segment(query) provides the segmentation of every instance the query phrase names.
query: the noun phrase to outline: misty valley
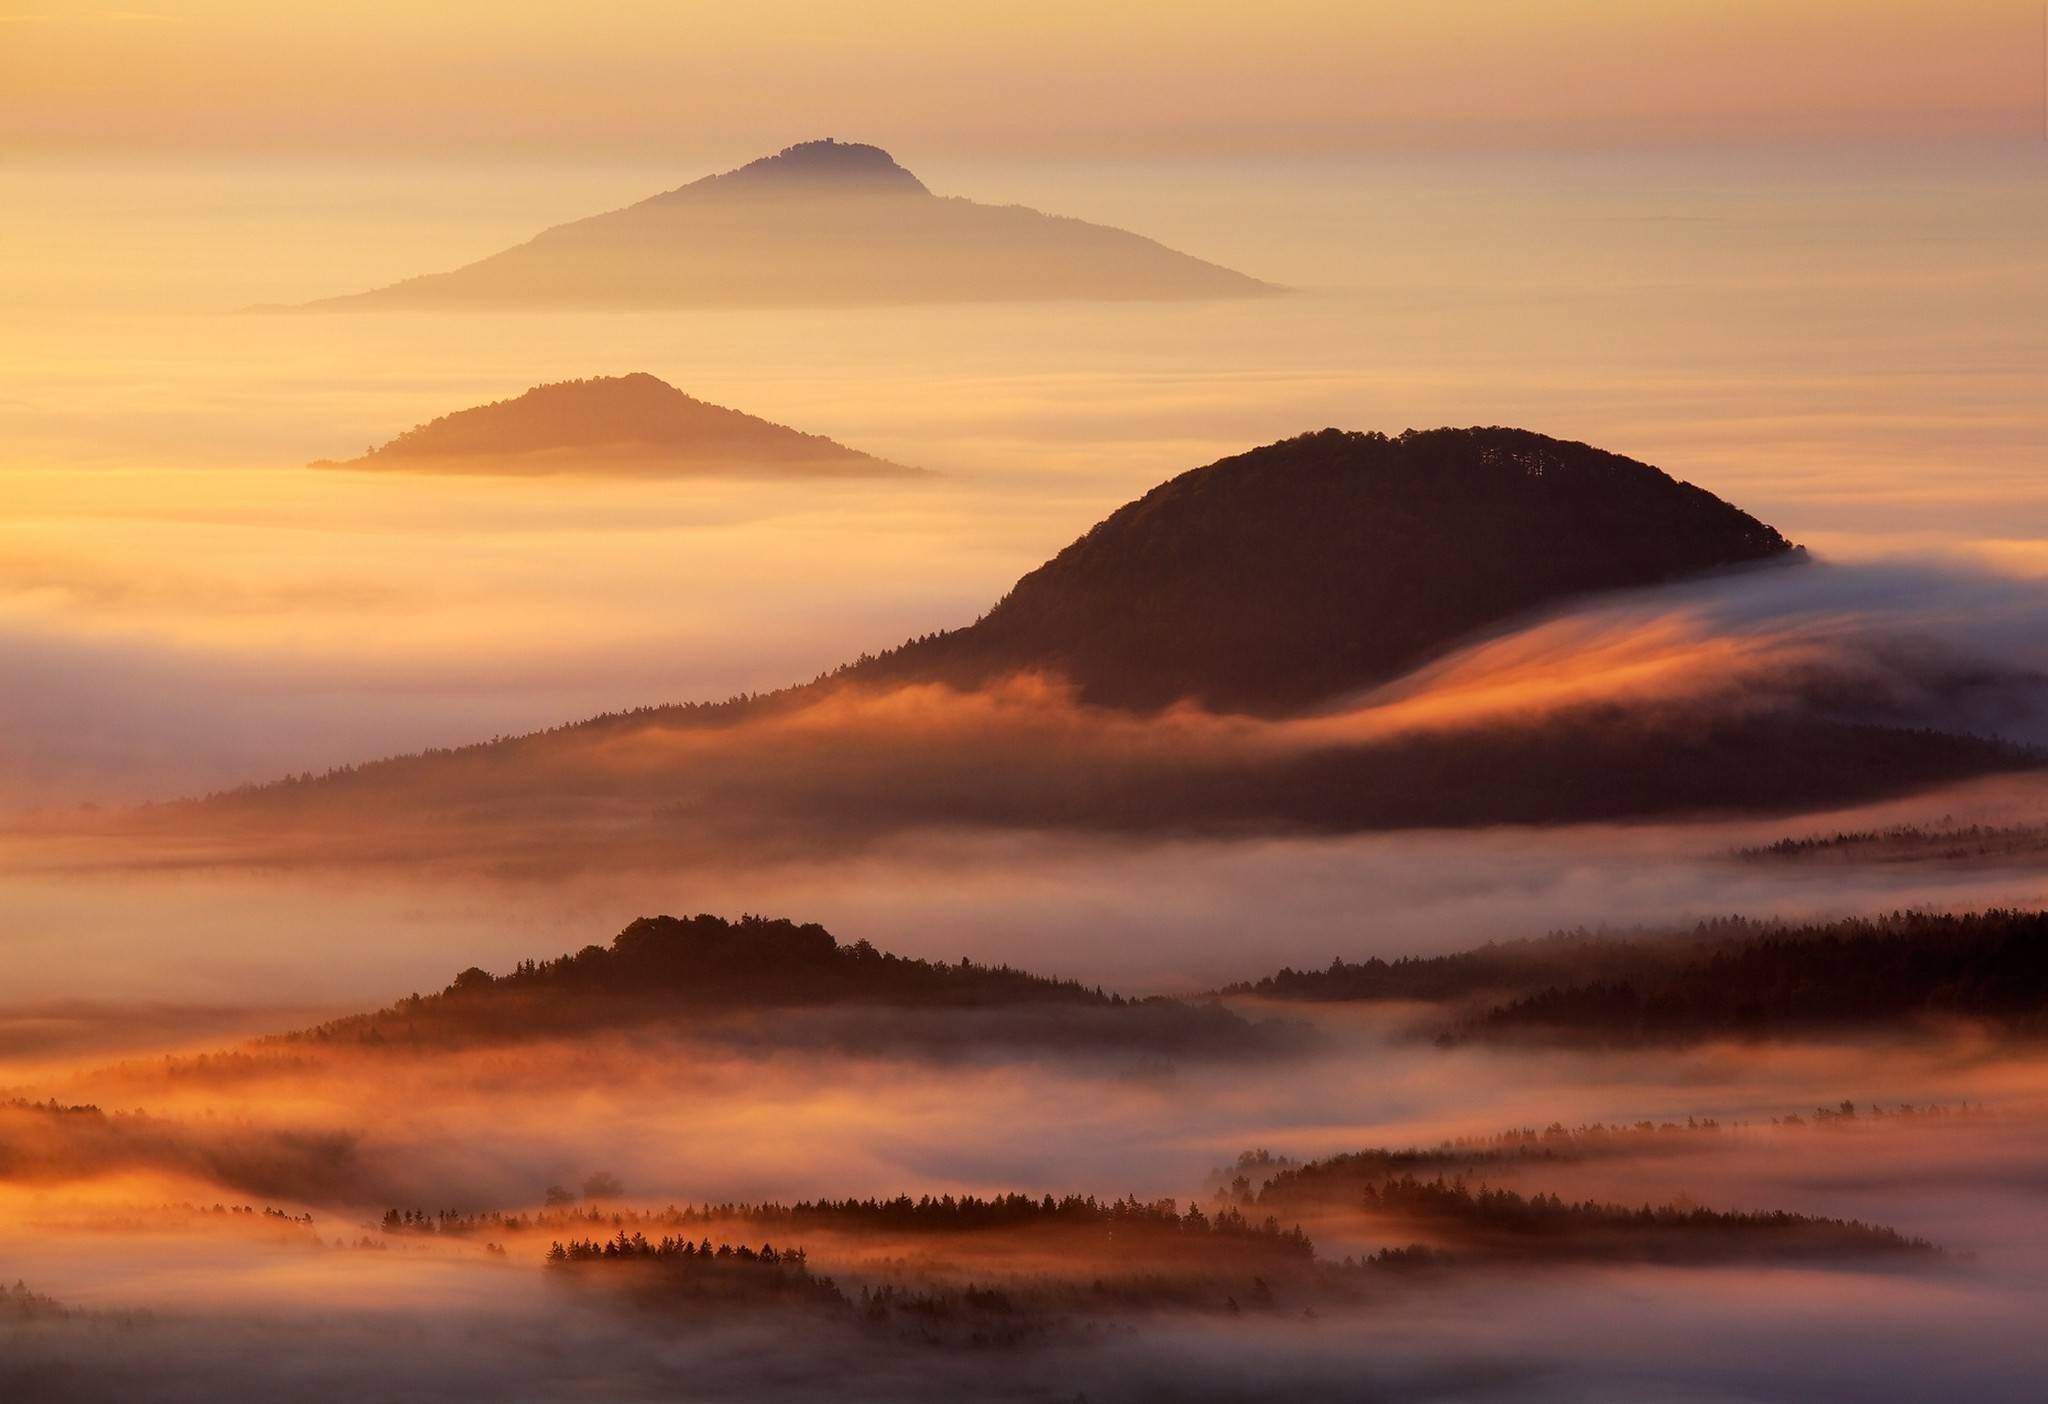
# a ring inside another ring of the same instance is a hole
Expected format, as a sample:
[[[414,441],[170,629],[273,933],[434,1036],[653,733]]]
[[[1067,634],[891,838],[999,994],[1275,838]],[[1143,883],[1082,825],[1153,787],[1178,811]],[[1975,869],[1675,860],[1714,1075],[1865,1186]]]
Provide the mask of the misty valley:
[[[1766,1347],[1781,1296],[1810,1297],[1824,1281],[1934,1333],[1959,1299],[2021,1291],[2048,1125],[2027,1109],[2040,1092],[2048,914],[2001,911],[1810,924],[1731,919],[1664,931],[1564,932],[1436,956],[1271,972],[1205,995],[1135,996],[1000,965],[903,957],[782,918],[649,917],[575,953],[459,973],[442,989],[322,1023],[197,1052],[73,1064],[0,1101],[0,1174],[21,1281],[1,1303],[9,1384],[29,1397],[110,1396],[147,1378],[174,1396],[202,1397],[223,1376],[253,1388],[427,1392],[408,1361],[479,1388],[529,1392],[761,1387],[810,1394],[852,1368],[914,1391],[982,1390],[997,1357],[1005,1397],[1239,1397],[1319,1387],[1340,1361],[1360,1398],[1445,1393],[1547,1387],[1569,1342],[1490,1325],[1503,1294],[1539,1294],[1548,1312],[1745,1293],[1727,1328]],[[275,1312],[313,1309],[289,1354],[253,1371],[234,1361]],[[1486,1341],[1477,1358],[1452,1369],[1425,1344],[1448,1330]],[[1967,1216],[1927,1211],[1934,1187],[1969,1184],[1984,1197]],[[1795,1361],[1711,1365],[1731,1381],[1796,1378]],[[1189,1338],[1242,1344],[1222,1369],[1189,1370]],[[1569,1389],[1624,1392],[1634,1367],[1588,1372],[1580,1362]],[[428,1307],[459,1336],[405,1344]],[[65,1295],[98,1280],[129,1284],[116,1300]],[[1008,1165],[1025,1177],[1000,1193],[971,1189]],[[349,1339],[388,1330],[393,1350],[366,1356]],[[81,1391],[70,1359],[85,1348],[100,1362]],[[173,1299],[146,1300],[163,1273],[183,1284]],[[374,1303],[412,1303],[410,1325]]]
[[[822,5],[0,4],[0,1086],[0,1404],[1272,1404],[2037,1404],[2048,1392],[2048,200],[2034,18],[1981,0],[1716,4]]]

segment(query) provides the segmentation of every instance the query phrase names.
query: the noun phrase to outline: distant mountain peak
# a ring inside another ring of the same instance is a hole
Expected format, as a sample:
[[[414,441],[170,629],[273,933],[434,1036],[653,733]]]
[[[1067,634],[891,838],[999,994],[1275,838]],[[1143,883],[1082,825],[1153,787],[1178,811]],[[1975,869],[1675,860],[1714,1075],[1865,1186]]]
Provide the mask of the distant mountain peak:
[[[833,307],[1053,300],[1130,301],[1260,297],[1281,289],[1125,230],[1033,210],[936,195],[880,146],[824,138],[792,144],[779,152],[615,209],[558,225],[469,265],[310,306]]]
[[[670,194],[679,195],[692,191],[723,194],[762,193],[784,190],[810,195],[829,193],[907,195],[929,196],[932,192],[915,176],[896,162],[886,150],[870,144],[841,142],[829,137],[793,144],[770,156],[759,158],[736,169],[696,181]]]

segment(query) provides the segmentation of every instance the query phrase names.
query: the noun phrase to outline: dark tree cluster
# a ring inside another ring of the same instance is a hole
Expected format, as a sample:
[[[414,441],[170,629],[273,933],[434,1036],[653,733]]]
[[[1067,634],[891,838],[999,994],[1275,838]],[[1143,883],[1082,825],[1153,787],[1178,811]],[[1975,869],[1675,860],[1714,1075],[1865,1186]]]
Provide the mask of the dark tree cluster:
[[[17,1279],[11,1287],[0,1286],[0,1321],[29,1321],[62,1318],[70,1314],[68,1309],[54,1298],[33,1291],[27,1287],[24,1281]]]
[[[1689,1135],[1718,1133],[1725,1128],[1717,1119],[1689,1117],[1683,1122],[1592,1123],[1571,1127],[1555,1122],[1546,1127],[1510,1130],[1491,1136],[1447,1139],[1432,1146],[1401,1148],[1376,1147],[1299,1162],[1259,1164],[1249,1152],[1234,1167],[1225,1196],[1234,1203],[1297,1212],[1313,1204],[1352,1200],[1361,1188],[1404,1177],[1552,1168],[1608,1156],[1642,1155],[1680,1149]]]
[[[1597,932],[1579,929],[1550,932],[1540,938],[1489,942],[1473,949],[1434,956],[1374,957],[1354,963],[1336,957],[1322,970],[1297,970],[1289,966],[1255,981],[1238,982],[1219,991],[1222,995],[1319,1002],[1366,1001],[1452,1001],[1503,990],[1518,989],[1567,971],[1627,971],[1669,963],[1673,944],[1727,939],[1757,928],[1741,917],[1704,921],[1683,936],[1643,931]]]
[[[961,1234],[997,1230],[1067,1229],[1089,1231],[1115,1243],[1230,1241],[1238,1249],[1301,1259],[1313,1257],[1312,1244],[1298,1227],[1284,1227],[1275,1216],[1254,1221],[1235,1205],[1213,1212],[1169,1198],[1149,1201],[1128,1197],[1104,1201],[1093,1196],[1010,1194],[993,1196],[955,1195],[750,1203],[732,1202],[667,1208],[659,1211],[583,1209],[524,1214],[388,1211],[381,1224],[386,1232],[467,1236],[607,1227],[640,1235],[648,1231],[690,1231],[742,1223],[765,1229],[885,1234]]]
[[[1462,1181],[1404,1176],[1362,1190],[1360,1208],[1435,1239],[1455,1255],[1562,1260],[1628,1260],[1678,1264],[1768,1260],[1837,1260],[1864,1257],[1934,1258],[1940,1251],[1928,1241],[1880,1225],[1777,1211],[1738,1212],[1674,1205],[1630,1207],[1593,1201],[1569,1202],[1553,1194],[1521,1195],[1508,1190],[1470,1187]]]
[[[1836,1032],[1897,1031],[1922,1020],[1979,1020],[2018,1036],[2048,1035],[2048,913],[1996,909],[1967,915],[1898,912],[1886,917],[1775,927],[1766,934],[1711,946],[1663,973],[1639,978],[1595,978],[1556,983],[1495,1007],[1459,1030],[1461,1036],[1494,1038],[1533,1035],[1618,1044],[1677,1042],[1720,1037],[1759,1038]]]
[[[1831,834],[1784,838],[1766,845],[1738,849],[1735,856],[1751,861],[1834,859],[1869,862],[1908,862],[1964,863],[2037,857],[2048,850],[2048,825],[1956,825],[1945,822],[1935,826],[1902,825],[1879,829],[1837,831]]]
[[[778,1250],[768,1243],[760,1248],[670,1236],[653,1241],[641,1234],[621,1232],[607,1240],[575,1239],[553,1242],[545,1258],[550,1268],[564,1272],[625,1266],[653,1275],[632,1279],[625,1285],[667,1307],[689,1304],[726,1310],[773,1304],[792,1306],[846,1308],[849,1301],[830,1279],[812,1273],[803,1249]]]
[[[630,923],[607,947],[594,945],[548,961],[524,961],[502,976],[471,967],[438,994],[412,996],[385,1010],[336,1020],[289,1038],[367,1043],[568,1029],[684,1013],[720,1013],[739,1009],[864,1004],[952,1010],[1060,1005],[1119,1010],[1179,1005],[1172,1001],[1132,1000],[1072,981],[1038,976],[1003,965],[937,962],[888,954],[864,940],[840,945],[822,925],[748,915],[735,921],[703,914],[691,918],[645,917]]]

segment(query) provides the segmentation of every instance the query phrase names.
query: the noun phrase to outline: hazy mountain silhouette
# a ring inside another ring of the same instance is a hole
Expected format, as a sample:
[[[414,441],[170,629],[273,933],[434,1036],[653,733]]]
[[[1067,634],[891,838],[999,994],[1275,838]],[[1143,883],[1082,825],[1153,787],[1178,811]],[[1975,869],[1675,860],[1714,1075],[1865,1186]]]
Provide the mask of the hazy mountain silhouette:
[[[1245,297],[1278,291],[1269,284],[1173,250],[1137,234],[1015,206],[994,206],[934,194],[878,147],[827,140],[804,142],[730,172],[705,178],[615,211],[551,228],[522,244],[451,272],[432,274],[312,306],[428,307],[555,304],[609,306],[814,306],[1064,299],[1125,300]]]
[[[863,677],[938,678],[968,686],[1028,668],[1071,678],[1090,702],[1145,708],[1189,698],[1218,709],[1281,714],[1396,675],[1477,629],[1589,592],[1653,584],[1717,568],[1798,557],[1780,533],[1711,494],[1634,460],[1520,429],[1449,428],[1391,436],[1330,429],[1265,446],[1180,475],[1115,512],[1019,584],[975,625],[915,642],[857,670]]]
[[[416,427],[359,458],[341,462],[322,460],[311,466],[451,473],[618,472],[651,475],[765,474],[779,476],[912,476],[921,472],[846,447],[837,442],[693,398],[648,373],[543,384],[515,398],[457,411]]]

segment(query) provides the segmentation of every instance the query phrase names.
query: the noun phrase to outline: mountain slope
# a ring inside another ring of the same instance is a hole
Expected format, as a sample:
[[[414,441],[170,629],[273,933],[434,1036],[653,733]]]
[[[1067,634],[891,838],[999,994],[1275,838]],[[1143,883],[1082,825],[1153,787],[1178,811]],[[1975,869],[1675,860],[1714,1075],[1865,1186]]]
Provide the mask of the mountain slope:
[[[341,463],[321,461],[312,466],[422,472],[519,473],[603,471],[654,474],[764,473],[793,476],[908,476],[920,472],[843,446],[835,441],[695,399],[649,374],[634,373],[541,385],[513,399],[457,411],[411,429],[361,457]]]
[[[1246,297],[1276,292],[1272,286],[1129,232],[1014,206],[994,206],[935,195],[878,147],[827,140],[810,142],[607,213],[553,227],[522,244],[450,272],[420,276],[380,289],[312,304],[317,307],[586,306],[838,306],[1060,299],[1123,300]]]
[[[975,626],[924,638],[776,694],[621,711],[529,735],[347,768],[122,819],[173,863],[247,849],[271,861],[486,861],[533,871],[601,862],[799,858],[859,850],[893,834],[1001,829],[1178,836],[1226,836],[1810,810],[2043,763],[2038,752],[1929,727],[1930,717],[1894,700],[1864,655],[1805,650],[1790,667],[1768,653],[1737,668],[1710,633],[1680,647],[1704,652],[1704,665],[1645,688],[1632,668],[1562,695],[1485,689],[1482,706],[1432,710],[1427,692],[1369,691],[1486,632],[1587,595],[1730,567],[1803,559],[1777,532],[1705,492],[1631,460],[1513,429],[1460,429],[1387,436],[1324,430],[1188,472],[1117,512],[1022,582]],[[1940,661],[1904,650],[1898,689],[1905,697],[1945,695]],[[1533,671],[1570,674],[1577,653],[1544,653]]]
[[[684,1029],[702,1038],[718,1037],[720,1020],[739,1019],[750,1042],[788,1045],[834,1042],[870,1047],[989,1041],[1230,1055],[1281,1049],[1296,1035],[1273,1026],[1260,1027],[1209,1002],[1187,1003],[1162,997],[1130,998],[1005,966],[937,962],[883,952],[864,941],[841,944],[820,925],[749,916],[733,921],[703,913],[692,917],[641,917],[610,941],[545,961],[525,961],[500,976],[472,966],[441,991],[278,1037],[271,1044],[326,1043],[404,1047],[521,1041],[656,1026]]]
[[[1147,709],[1190,698],[1216,709],[1285,713],[1391,677],[1477,629],[1589,592],[1654,584],[1718,568],[1798,558],[1781,534],[1709,493],[1634,460],[1513,428],[1447,428],[1393,437],[1328,430],[1276,443],[1182,474],[1120,509],[1019,583],[977,624],[907,646],[858,671],[870,677],[937,678],[968,686],[1028,668],[1063,673],[1093,702]]]

